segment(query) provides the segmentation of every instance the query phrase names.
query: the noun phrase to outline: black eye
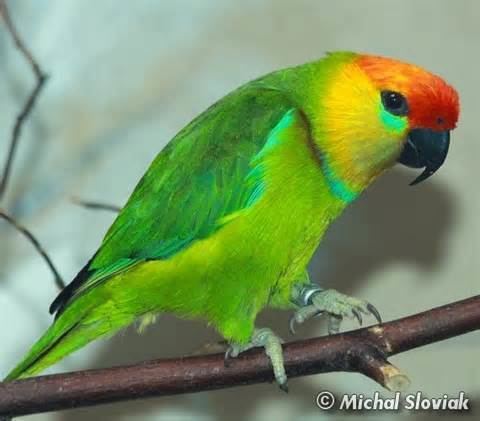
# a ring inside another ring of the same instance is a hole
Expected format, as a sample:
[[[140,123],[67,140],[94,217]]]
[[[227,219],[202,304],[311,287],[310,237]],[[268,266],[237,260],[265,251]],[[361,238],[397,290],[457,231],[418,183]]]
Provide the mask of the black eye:
[[[390,91],[382,91],[381,96],[382,102],[385,109],[392,114],[399,116],[405,116],[408,112],[408,106],[406,98],[401,94],[396,92]]]

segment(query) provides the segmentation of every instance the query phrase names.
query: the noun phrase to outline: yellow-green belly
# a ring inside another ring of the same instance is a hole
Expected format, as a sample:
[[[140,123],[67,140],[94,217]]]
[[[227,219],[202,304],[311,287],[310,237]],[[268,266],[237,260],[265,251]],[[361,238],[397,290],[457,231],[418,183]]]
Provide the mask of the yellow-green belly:
[[[332,196],[310,151],[299,147],[295,142],[290,150],[287,144],[283,156],[279,153],[278,160],[283,159],[281,171],[270,171],[266,194],[253,206],[240,212],[232,217],[209,238],[198,240],[181,252],[168,259],[142,263],[110,280],[104,285],[116,299],[128,301],[128,307],[139,316],[147,313],[170,312],[184,318],[202,318],[214,326],[228,341],[247,342],[253,332],[255,317],[264,306],[289,307],[291,286],[300,279],[328,224],[341,212],[345,204]]]

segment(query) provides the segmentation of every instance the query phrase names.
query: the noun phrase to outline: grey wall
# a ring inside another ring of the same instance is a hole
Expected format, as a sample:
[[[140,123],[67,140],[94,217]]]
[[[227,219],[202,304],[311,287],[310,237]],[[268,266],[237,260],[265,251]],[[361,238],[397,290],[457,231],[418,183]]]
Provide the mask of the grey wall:
[[[114,216],[108,213],[87,211],[70,204],[70,195],[122,204],[152,158],[179,129],[204,108],[236,86],[263,73],[316,58],[328,50],[349,49],[393,56],[415,62],[439,73],[459,89],[462,103],[462,114],[447,163],[433,179],[414,188],[407,186],[414,173],[397,168],[373,186],[331,229],[313,264],[314,279],[375,303],[387,321],[478,293],[479,204],[477,165],[480,149],[478,140],[480,3],[474,0],[330,1],[297,0],[231,1],[198,0],[117,2],[112,0],[86,1],[50,1],[16,0],[11,11],[21,33],[51,77],[24,132],[5,206],[39,235],[66,278],[71,278],[93,253]],[[370,394],[379,389],[375,383],[356,374],[330,374],[292,380],[288,397],[270,385],[265,385],[35,416],[34,420],[119,420],[135,418],[145,420],[236,420],[343,419],[344,413],[321,414],[313,402],[319,390]],[[56,293],[50,274],[25,240],[1,223],[0,234],[0,373],[6,373],[51,321],[47,308]],[[98,367],[188,353],[217,336],[201,324],[164,317],[142,337],[130,330],[112,339],[93,344],[52,368],[49,372]],[[480,338],[476,333],[397,356],[391,360],[409,374],[412,381],[411,391],[420,390],[433,397],[465,390],[472,400],[480,402],[479,366],[477,361]],[[4,157],[11,124],[33,82],[29,69],[12,45],[5,31],[0,28],[0,158]],[[259,324],[270,325],[287,339],[288,313],[266,313]],[[312,322],[301,330],[301,337],[324,334],[325,324]],[[434,413],[417,413],[416,420],[434,419]],[[409,414],[377,414],[387,420]]]

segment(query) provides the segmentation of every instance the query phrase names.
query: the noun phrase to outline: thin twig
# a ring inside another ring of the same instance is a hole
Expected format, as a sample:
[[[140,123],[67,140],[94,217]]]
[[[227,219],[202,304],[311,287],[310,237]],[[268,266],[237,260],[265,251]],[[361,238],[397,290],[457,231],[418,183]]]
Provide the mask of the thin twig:
[[[0,210],[0,218],[4,219],[14,227],[28,239],[47,264],[52,273],[54,277],[54,282],[61,291],[65,286],[65,284],[61,276],[50,258],[45,250],[39,242],[31,232],[21,225],[13,218],[4,212],[5,211]]]
[[[121,207],[114,205],[103,203],[83,200],[76,197],[72,197],[71,199],[73,203],[80,206],[88,209],[99,210],[104,210],[113,212],[118,213],[121,211]]]
[[[262,350],[257,349],[244,353],[225,367],[223,354],[219,354],[160,360],[129,366],[45,376],[0,384],[0,416],[15,416],[143,398],[197,392],[271,381],[273,376],[269,361]],[[480,295],[474,297],[380,325],[330,336],[289,343],[284,346],[285,367],[289,378],[320,373],[342,371],[363,373],[390,390],[402,390],[409,384],[408,378],[386,360],[390,356],[432,343],[480,329]]]
[[[5,0],[0,0],[0,15],[3,20],[8,31],[16,47],[25,58],[31,67],[36,79],[36,85],[27,99],[20,113],[16,118],[12,131],[9,149],[0,181],[0,199],[2,198],[6,190],[10,176],[12,165],[17,148],[24,123],[33,109],[36,100],[47,79],[47,75],[42,70],[30,51],[25,45],[19,35],[11,19],[9,11]]]

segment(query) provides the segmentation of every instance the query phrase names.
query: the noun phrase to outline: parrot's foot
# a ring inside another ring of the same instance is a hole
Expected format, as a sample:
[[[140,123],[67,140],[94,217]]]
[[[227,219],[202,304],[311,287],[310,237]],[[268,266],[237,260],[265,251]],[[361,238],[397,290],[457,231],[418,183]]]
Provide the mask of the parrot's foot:
[[[363,300],[348,296],[332,289],[324,290],[313,284],[304,286],[296,292],[295,301],[301,306],[292,316],[289,323],[290,331],[295,334],[295,324],[301,324],[313,317],[326,313],[328,314],[328,330],[329,334],[335,334],[339,332],[341,322],[345,317],[351,319],[356,318],[361,326],[362,324],[362,313],[366,315],[373,315],[380,324],[382,322],[378,310],[371,304]]]
[[[230,344],[230,345],[225,354],[225,365],[227,366],[230,358],[233,357],[233,358],[237,357],[240,353],[255,347],[263,347],[271,362],[275,378],[281,390],[288,392],[287,378],[284,367],[282,346],[283,340],[276,335],[270,328],[261,328],[259,329],[255,329],[250,342],[246,344]]]

